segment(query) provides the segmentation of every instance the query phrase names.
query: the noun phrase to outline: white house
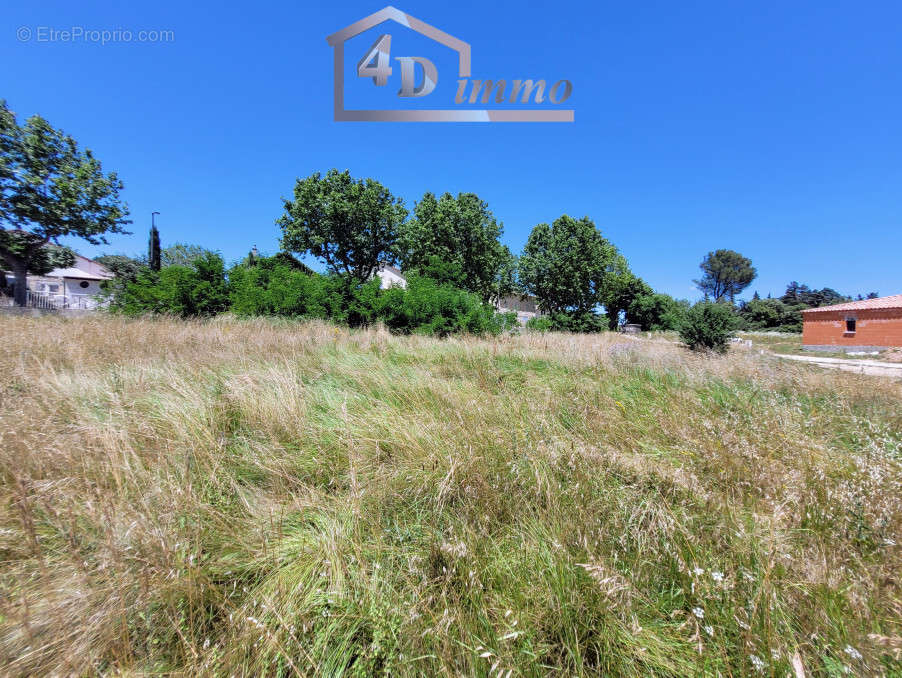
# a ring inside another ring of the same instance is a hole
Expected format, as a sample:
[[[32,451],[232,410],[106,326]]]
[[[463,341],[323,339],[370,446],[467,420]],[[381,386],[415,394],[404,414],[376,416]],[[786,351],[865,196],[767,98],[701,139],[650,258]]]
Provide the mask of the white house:
[[[27,275],[27,287],[31,293],[49,302],[49,307],[79,309],[93,309],[99,306],[96,296],[101,292],[100,284],[105,280],[113,279],[114,275],[100,264],[80,255],[76,254],[74,263],[71,267],[54,269],[45,275]],[[15,281],[11,275],[7,275],[7,286],[12,288]]]
[[[375,274],[380,280],[380,289],[387,289],[393,286],[398,286],[404,288],[407,286],[407,281],[398,268],[390,265],[382,264]]]

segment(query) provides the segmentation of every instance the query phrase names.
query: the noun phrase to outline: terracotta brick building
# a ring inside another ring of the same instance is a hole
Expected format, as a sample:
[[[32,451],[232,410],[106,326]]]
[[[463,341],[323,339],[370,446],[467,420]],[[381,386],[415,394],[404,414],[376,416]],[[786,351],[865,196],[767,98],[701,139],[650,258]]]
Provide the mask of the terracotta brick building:
[[[815,350],[860,350],[902,347],[902,294],[851,302],[803,310],[803,332],[802,343],[805,348]]]

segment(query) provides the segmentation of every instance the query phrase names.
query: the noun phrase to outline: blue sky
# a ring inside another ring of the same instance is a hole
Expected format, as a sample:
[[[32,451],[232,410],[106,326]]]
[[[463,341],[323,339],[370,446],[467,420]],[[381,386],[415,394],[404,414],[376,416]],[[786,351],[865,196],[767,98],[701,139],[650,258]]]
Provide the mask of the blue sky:
[[[332,50],[324,37],[385,6],[380,2],[78,2],[6,0],[0,27],[0,62],[5,65],[0,94],[21,117],[39,112],[88,147],[124,180],[135,235],[112,237],[109,248],[72,243],[83,253],[144,251],[151,210],[156,210],[164,243],[187,241],[220,250],[228,261],[243,256],[254,243],[263,251],[277,251],[282,197],[290,195],[295,179],[334,167],[379,179],[410,206],[426,191],[472,191],[481,196],[504,224],[506,244],[519,253],[533,225],[564,214],[589,215],[649,284],[674,296],[694,298],[698,264],[708,250],[730,247],[750,257],[760,274],[748,291],[779,294],[791,279],[850,293],[902,293],[902,40],[902,3],[886,1],[608,2],[431,2],[398,0],[395,6],[471,44],[474,78],[565,78],[573,83],[574,124],[340,123],[332,121]],[[439,67],[439,87],[428,97],[408,105],[451,107],[457,76],[447,52],[399,26],[387,24],[348,42],[346,60],[352,67],[381,32],[393,33],[393,54],[426,55]],[[174,32],[174,41],[147,44],[37,41],[38,28]],[[355,76],[349,66],[347,100],[375,108],[398,107],[399,70],[385,89]],[[32,40],[17,40],[18,27],[30,28]]]

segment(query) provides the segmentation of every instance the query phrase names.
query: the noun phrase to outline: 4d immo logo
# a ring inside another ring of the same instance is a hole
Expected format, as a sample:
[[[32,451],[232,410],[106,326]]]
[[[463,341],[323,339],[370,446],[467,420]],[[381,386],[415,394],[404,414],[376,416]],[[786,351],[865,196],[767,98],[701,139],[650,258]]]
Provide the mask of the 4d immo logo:
[[[453,104],[541,104],[556,106],[566,101],[572,93],[572,84],[567,80],[559,80],[548,87],[545,80],[519,79],[509,80],[490,80],[470,79],[471,51],[469,44],[392,7],[387,7],[327,37],[327,41],[334,48],[334,120],[341,121],[525,122],[574,122],[574,111],[556,108],[524,109],[489,108],[481,110],[458,108],[443,109],[347,110],[344,103],[344,42],[388,20],[392,20],[456,51],[458,55],[458,84]],[[392,56],[392,35],[385,32],[357,61],[356,73],[360,79],[370,79],[375,87],[385,87],[397,75],[401,85],[396,96],[406,99],[424,98],[432,94],[438,83],[439,75],[435,63],[423,56]]]

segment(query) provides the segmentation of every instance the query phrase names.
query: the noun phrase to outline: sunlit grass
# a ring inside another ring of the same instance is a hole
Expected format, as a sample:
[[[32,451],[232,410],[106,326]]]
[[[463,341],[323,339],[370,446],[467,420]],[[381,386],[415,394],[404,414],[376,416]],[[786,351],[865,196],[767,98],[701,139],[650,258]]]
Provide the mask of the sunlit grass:
[[[714,358],[695,355],[664,339],[536,334],[495,339],[395,337],[378,330],[354,332],[320,323],[128,320],[100,316],[83,319],[1,317],[0,456],[3,472],[0,658],[8,674],[355,675],[779,675],[804,667],[805,675],[890,675],[901,670],[902,624],[900,541],[902,537],[902,384],[877,378],[819,371],[745,350]]]

